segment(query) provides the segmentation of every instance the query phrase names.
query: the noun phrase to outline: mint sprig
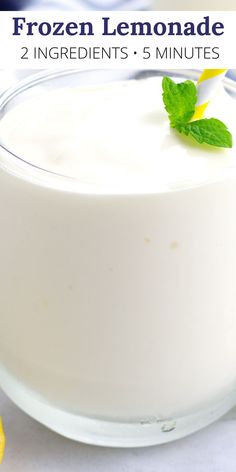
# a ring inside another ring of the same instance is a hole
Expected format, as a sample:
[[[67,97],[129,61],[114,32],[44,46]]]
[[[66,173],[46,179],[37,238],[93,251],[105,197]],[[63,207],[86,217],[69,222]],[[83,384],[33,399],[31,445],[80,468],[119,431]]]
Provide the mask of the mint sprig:
[[[177,84],[171,79],[168,77],[164,77],[162,85],[163,87],[163,99],[165,106],[166,111],[169,115],[170,122],[172,127],[176,127],[176,125],[184,124],[189,122],[194,114],[197,101],[197,90],[195,85],[192,81],[188,80],[184,82]]]
[[[176,127],[180,133],[183,133],[187,136],[192,136],[199,144],[205,143],[213,146],[227,148],[232,148],[232,136],[226,125],[221,121],[212,117],[211,119],[203,119],[191,122],[184,125],[180,125]]]
[[[195,120],[197,121],[191,121],[194,115],[197,102],[197,88],[193,81],[188,80],[178,84],[168,77],[164,77],[162,82],[163,94],[163,100],[167,114],[168,112],[171,127],[177,129],[179,132],[191,137],[201,144],[205,143],[212,146],[227,148],[232,148],[233,144],[232,136],[226,125],[221,121],[215,118]]]

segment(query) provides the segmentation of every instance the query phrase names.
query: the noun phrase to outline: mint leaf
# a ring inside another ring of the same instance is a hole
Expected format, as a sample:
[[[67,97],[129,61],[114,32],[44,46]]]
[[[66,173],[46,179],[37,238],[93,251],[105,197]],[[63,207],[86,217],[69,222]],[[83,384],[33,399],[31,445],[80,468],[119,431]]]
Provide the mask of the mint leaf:
[[[212,118],[210,119],[203,119],[180,125],[177,125],[176,127],[180,133],[183,133],[187,136],[191,135],[199,144],[205,143],[213,146],[227,148],[232,148],[233,144],[232,136],[226,125],[218,119]]]
[[[169,115],[170,123],[171,127],[176,129],[187,136],[192,136],[197,142],[201,144],[205,143],[217,147],[228,148],[232,148],[233,144],[232,136],[226,125],[216,118],[195,120],[197,121],[191,121],[194,115],[197,102],[197,86],[190,80],[177,84],[173,80],[168,77],[164,77],[162,82],[163,94],[163,100],[166,110]]]
[[[170,122],[172,127],[189,122],[193,116],[195,112],[195,108],[197,101],[197,89],[193,81],[188,80],[184,82],[177,84],[171,79],[168,77],[164,77],[162,82],[163,94],[163,99],[165,106],[166,111],[169,115]]]

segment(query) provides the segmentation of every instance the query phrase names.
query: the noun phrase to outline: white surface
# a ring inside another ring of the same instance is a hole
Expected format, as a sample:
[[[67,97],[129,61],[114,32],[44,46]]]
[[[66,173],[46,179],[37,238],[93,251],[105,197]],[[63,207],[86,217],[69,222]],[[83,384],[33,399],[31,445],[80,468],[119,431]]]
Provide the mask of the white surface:
[[[236,450],[235,446],[236,428],[236,408],[218,422],[211,426],[189,437],[167,445],[140,449],[113,449],[93,447],[77,443],[63,438],[48,430],[27,416],[11,403],[4,394],[0,392],[0,414],[3,420],[6,437],[6,446],[4,459],[0,468],[1,472],[116,472],[236,472]]]
[[[42,169],[79,179],[79,189],[91,193],[120,194],[147,193],[187,188],[224,177],[224,172],[236,170],[235,150],[231,149],[209,152],[209,148],[192,144],[170,130],[169,120],[163,104],[162,89],[162,77],[153,77],[148,79],[140,80],[121,81],[105,85],[79,87],[46,91],[38,94],[38,90],[26,100],[23,100],[7,112],[0,123],[1,141],[17,155]],[[209,79],[210,87],[216,88],[217,100],[212,100],[207,111],[207,117],[215,116],[227,124],[236,142],[235,109],[235,102],[224,89],[218,77]],[[206,95],[202,88],[199,104],[208,102]],[[78,81],[82,78],[76,76]]]

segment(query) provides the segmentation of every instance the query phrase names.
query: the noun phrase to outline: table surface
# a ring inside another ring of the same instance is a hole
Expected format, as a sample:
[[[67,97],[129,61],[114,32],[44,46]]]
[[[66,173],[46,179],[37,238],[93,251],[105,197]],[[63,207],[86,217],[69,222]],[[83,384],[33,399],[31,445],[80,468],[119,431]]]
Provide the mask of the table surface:
[[[0,470],[2,472],[88,472],[236,472],[236,408],[232,410],[218,422],[184,439],[175,442],[160,446],[136,449],[118,449],[94,447],[71,441],[52,432],[29,417],[20,410],[0,390],[0,413],[3,421],[6,439],[5,455]]]

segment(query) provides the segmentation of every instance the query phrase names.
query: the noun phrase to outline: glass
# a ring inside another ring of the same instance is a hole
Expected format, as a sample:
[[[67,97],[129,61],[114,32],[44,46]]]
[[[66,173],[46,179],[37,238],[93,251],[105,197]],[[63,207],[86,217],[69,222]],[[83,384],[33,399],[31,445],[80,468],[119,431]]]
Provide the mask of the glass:
[[[53,173],[30,164],[4,147],[0,136],[0,209],[1,221],[0,244],[0,280],[1,286],[0,309],[0,348],[1,356],[0,385],[9,397],[24,411],[48,427],[67,437],[90,444],[129,447],[161,444],[187,435],[214,421],[236,404],[236,292],[235,288],[236,272],[236,177],[233,172],[214,182],[209,182],[196,187],[146,194],[122,194],[100,190],[95,193],[76,179]],[[19,103],[50,90],[104,83],[121,80],[127,75],[138,80],[159,73],[153,71],[132,73],[109,71],[88,72],[62,71],[33,76],[5,93],[0,100],[0,119]],[[183,242],[176,259],[170,249],[169,242],[182,237]],[[197,71],[163,71],[173,76],[197,77]],[[235,98],[236,89],[234,81],[225,78],[225,89]],[[147,241],[146,227],[152,234],[152,242]]]

